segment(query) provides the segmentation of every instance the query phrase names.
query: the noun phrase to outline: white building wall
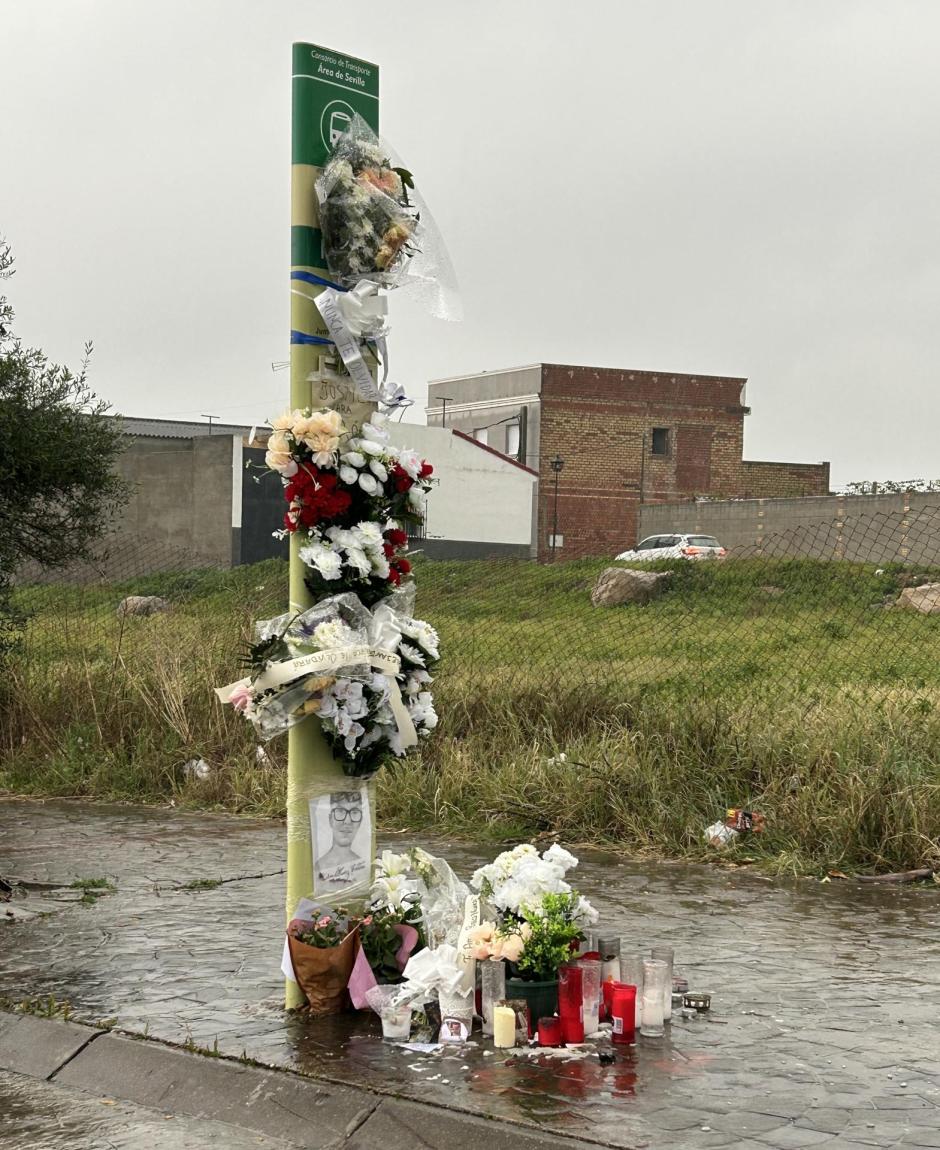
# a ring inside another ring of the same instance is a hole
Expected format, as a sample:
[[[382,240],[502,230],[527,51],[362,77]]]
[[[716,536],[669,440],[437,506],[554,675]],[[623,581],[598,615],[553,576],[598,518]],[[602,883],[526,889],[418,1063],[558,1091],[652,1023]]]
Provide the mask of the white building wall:
[[[530,546],[532,539],[532,510],[537,476],[498,454],[447,429],[404,423],[390,424],[392,442],[398,446],[415,449],[433,465],[436,483],[427,498],[426,539],[522,546]]]

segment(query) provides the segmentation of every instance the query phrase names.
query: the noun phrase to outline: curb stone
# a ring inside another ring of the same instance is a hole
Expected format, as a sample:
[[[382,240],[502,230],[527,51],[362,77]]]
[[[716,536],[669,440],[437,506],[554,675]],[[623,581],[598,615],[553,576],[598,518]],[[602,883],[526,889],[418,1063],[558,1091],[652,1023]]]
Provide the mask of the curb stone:
[[[125,1037],[79,1024],[0,1012],[0,1069],[40,1079],[87,1094],[125,1101],[170,1114],[223,1123],[312,1150],[375,1150],[413,1150],[417,1144],[430,1150],[456,1150],[465,1146],[483,1144],[490,1150],[587,1150],[597,1144],[410,1101],[403,1101],[359,1088],[338,1085],[284,1071],[245,1066],[227,1059],[212,1058],[140,1038]]]
[[[43,1019],[28,1015],[17,1015],[0,1012],[0,1068],[37,1078],[48,1078],[71,1060],[85,1047],[103,1032],[96,1029],[58,1020]]]

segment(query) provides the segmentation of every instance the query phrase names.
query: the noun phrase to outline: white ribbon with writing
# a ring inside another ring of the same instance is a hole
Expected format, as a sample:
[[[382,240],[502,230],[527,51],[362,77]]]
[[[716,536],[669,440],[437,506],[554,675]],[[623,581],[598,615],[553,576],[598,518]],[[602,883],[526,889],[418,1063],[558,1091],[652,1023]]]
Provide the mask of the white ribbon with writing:
[[[403,748],[417,745],[418,736],[409,712],[402,699],[399,685],[395,677],[400,669],[400,660],[398,656],[382,648],[362,645],[322,651],[271,664],[253,681],[247,677],[214,690],[222,704],[228,703],[237,688],[250,687],[255,694],[284,685],[304,675],[324,671],[331,671],[358,664],[366,664],[386,675],[389,681],[388,703],[395,718]]]
[[[360,340],[367,337],[382,338],[387,305],[385,298],[378,295],[378,286],[368,281],[361,281],[355,288],[343,294],[332,288],[326,289],[316,297],[315,302],[360,397],[367,402],[380,402],[379,390],[361,353]]]

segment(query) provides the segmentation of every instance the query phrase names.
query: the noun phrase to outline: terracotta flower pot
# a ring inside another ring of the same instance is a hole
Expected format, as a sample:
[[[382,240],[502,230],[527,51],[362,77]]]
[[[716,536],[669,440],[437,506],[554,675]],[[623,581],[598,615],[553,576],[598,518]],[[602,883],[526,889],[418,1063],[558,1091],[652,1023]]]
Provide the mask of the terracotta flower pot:
[[[352,931],[338,946],[327,948],[309,946],[288,935],[288,946],[295,977],[308,1002],[311,1015],[322,1016],[340,1013],[351,1007],[347,987],[359,945],[358,931]]]

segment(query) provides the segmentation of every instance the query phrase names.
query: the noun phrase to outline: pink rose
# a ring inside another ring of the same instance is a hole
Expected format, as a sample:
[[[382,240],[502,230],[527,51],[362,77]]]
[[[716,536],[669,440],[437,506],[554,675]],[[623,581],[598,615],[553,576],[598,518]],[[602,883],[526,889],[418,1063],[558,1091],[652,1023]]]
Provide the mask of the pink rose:
[[[502,957],[510,962],[515,963],[519,961],[524,949],[524,942],[519,934],[513,934],[502,940]]]

